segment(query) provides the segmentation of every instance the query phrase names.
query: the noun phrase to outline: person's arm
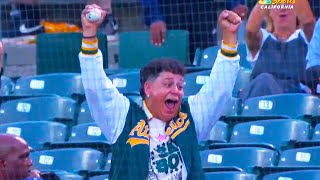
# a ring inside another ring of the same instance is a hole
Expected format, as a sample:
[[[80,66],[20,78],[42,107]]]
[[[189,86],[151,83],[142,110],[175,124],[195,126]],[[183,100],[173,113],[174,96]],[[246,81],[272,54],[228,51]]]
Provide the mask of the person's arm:
[[[166,23],[162,14],[160,5],[159,4],[158,0],[142,0],[144,10],[144,14],[145,20],[146,25],[150,26],[150,38],[152,43],[157,46],[160,46],[165,42],[166,38],[166,33],[167,29],[166,27]]]
[[[142,2],[144,13],[145,22],[147,26],[149,26],[153,23],[157,21],[164,21],[164,19],[162,15],[161,8],[159,5],[159,4],[158,0],[142,0]]]
[[[268,12],[267,10],[261,9],[261,5],[258,3],[257,3],[250,14],[247,24],[246,29],[246,41],[248,49],[250,52],[253,58],[256,56],[259,51],[261,47],[262,41],[262,37],[261,26],[263,21],[265,17]]]
[[[305,35],[307,40],[309,41],[311,40],[315,24],[315,18],[312,11],[309,3],[308,0],[298,0],[294,6],[295,6],[295,10],[298,18],[300,27],[303,29]]]
[[[307,65],[306,67],[307,69],[313,66],[318,65],[320,64],[319,62],[320,56],[320,50],[319,52],[320,46],[320,19],[318,19],[317,23],[316,23],[312,38],[309,44],[308,48],[308,52],[306,57],[307,61]]]
[[[103,68],[103,58],[102,54],[98,49],[98,40],[95,36],[97,32],[97,28],[102,22],[107,12],[103,11],[103,17],[96,23],[91,23],[87,21],[85,15],[94,7],[100,7],[95,5],[88,5],[82,14],[83,37],[87,37],[82,40],[82,50],[79,55],[81,70],[81,75],[86,97],[91,114],[93,118],[106,137],[111,143],[115,143],[117,139],[120,135],[124,127],[126,118],[129,108],[129,101],[126,97],[119,93],[117,89],[113,85],[110,79],[106,75]]]
[[[237,31],[241,23],[241,18],[234,12],[225,10],[220,14],[219,19],[220,25],[222,29],[223,33],[223,42],[220,50],[211,72],[209,80],[201,89],[197,94],[188,98],[188,101],[190,108],[191,113],[195,123],[195,126],[198,138],[198,141],[204,140],[208,135],[210,131],[214,125],[224,113],[227,103],[230,102],[232,96],[232,92],[239,69],[239,61],[240,57],[237,52]]]

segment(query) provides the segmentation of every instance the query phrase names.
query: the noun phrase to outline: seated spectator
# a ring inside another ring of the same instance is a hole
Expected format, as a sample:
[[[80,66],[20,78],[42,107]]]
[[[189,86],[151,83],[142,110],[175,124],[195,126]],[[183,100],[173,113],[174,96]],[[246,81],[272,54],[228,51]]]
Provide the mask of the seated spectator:
[[[60,179],[55,175],[51,176],[53,175],[48,176],[48,174],[44,175],[45,177],[42,176],[38,170],[32,169],[32,161],[29,156],[30,154],[30,149],[26,141],[20,137],[14,135],[8,134],[0,134],[0,180],[23,180],[27,178],[42,179],[48,179],[46,177],[51,177],[49,178],[55,177],[50,180],[56,180]]]
[[[284,93],[301,93],[309,90],[309,88],[300,83],[305,81],[306,58],[308,43],[311,39],[314,27],[315,19],[311,10],[308,0],[298,0],[293,5],[294,9],[264,9],[258,2],[255,6],[249,17],[246,29],[246,38],[247,46],[249,51],[247,59],[253,64],[253,68],[250,83],[239,95],[242,100],[244,100],[252,97]],[[261,29],[261,25],[266,17],[267,21],[267,29]]]
[[[319,18],[316,24],[314,32],[308,48],[308,51],[306,59],[307,59],[307,72],[306,74],[307,80],[306,84],[311,88],[313,94],[320,95],[320,50],[319,52],[320,46],[320,20]]]

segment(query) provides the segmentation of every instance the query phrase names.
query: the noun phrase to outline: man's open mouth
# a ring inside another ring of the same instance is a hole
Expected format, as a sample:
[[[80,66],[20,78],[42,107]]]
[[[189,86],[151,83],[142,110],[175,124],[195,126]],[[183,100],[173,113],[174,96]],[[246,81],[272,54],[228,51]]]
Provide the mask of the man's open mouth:
[[[173,110],[176,106],[178,102],[178,100],[171,99],[167,99],[166,101],[165,99],[165,104],[168,109]]]

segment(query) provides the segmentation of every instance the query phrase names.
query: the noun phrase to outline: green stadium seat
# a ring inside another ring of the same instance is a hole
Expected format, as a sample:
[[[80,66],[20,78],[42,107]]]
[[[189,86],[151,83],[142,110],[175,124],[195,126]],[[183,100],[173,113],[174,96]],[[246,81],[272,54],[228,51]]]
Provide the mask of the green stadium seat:
[[[226,148],[212,149],[199,152],[201,157],[202,163],[202,167],[207,171],[212,171],[211,169],[222,167],[237,167],[247,172],[252,172],[254,168],[258,167],[273,166],[277,163],[278,153],[275,151],[270,149],[258,147],[237,147],[233,148]]]
[[[210,69],[212,68],[217,57],[218,51],[219,53],[220,47],[218,46],[212,46],[210,47],[209,47],[203,50],[202,55],[200,61],[200,67],[206,68],[210,68]]]
[[[0,125],[0,133],[7,133],[16,135],[21,137],[27,141],[30,147],[34,150],[40,149],[44,148],[47,143],[65,142],[67,134],[67,127],[63,124],[55,122],[41,121],[29,121],[27,122],[9,123]]]
[[[8,95],[12,93],[14,89],[14,85],[15,86],[13,81],[8,77],[4,76],[1,76],[1,84],[0,95]]]
[[[77,123],[80,124],[92,122],[94,122],[94,121],[91,115],[90,110],[88,106],[88,105],[87,101],[83,101],[85,102],[82,102],[79,113]]]
[[[220,142],[225,143],[229,140],[227,140],[229,134],[228,132],[229,128],[228,130],[228,124],[225,123],[221,121],[218,121],[211,130],[208,138],[208,141],[213,142]]]
[[[210,74],[211,70],[207,70],[203,71],[200,71],[186,74],[184,80],[185,78],[184,95],[184,96],[188,96],[197,94],[200,90],[203,85],[208,81]]]
[[[314,147],[298,148],[294,149],[290,149],[282,152],[281,155],[278,166],[281,167],[319,167],[320,165],[320,161],[319,157],[320,151],[320,147],[318,146],[316,146]]]
[[[132,71],[134,72],[122,73],[111,75],[109,77],[113,84],[118,90],[121,93],[125,95],[128,94],[134,94],[139,95],[140,93],[140,72],[136,71]]]
[[[313,132],[312,140],[319,141],[320,141],[320,124],[317,124],[314,129],[314,134]]]
[[[250,69],[240,68],[238,75],[236,79],[236,80],[233,91],[233,97],[239,97],[239,93],[247,86],[250,81],[251,71]]]
[[[77,123],[80,124],[94,122],[94,120],[91,115],[90,110],[88,106],[88,105],[87,101],[83,101],[85,102],[82,102],[79,113]],[[138,105],[142,105],[143,101],[141,96],[136,94],[126,94],[126,97],[137,103]]]
[[[205,179],[208,180],[256,180],[256,175],[243,172],[234,172],[230,171],[232,172],[211,172],[205,173]]]
[[[52,143],[50,144],[50,148],[67,148],[78,147],[95,149],[102,152],[106,155],[111,151],[111,147],[110,143],[106,138],[100,129],[95,122],[91,122],[93,123],[78,124],[80,125],[73,126],[71,130],[71,134],[68,140],[68,142],[60,142]]]
[[[126,97],[130,99],[136,103],[140,106],[142,107],[143,101],[142,97],[140,95],[134,94],[126,94]]]
[[[106,161],[105,159],[106,163],[104,169],[105,171],[109,172],[111,168],[112,157],[112,153],[109,153],[106,157]]]
[[[119,68],[141,68],[146,64],[154,59],[159,58],[165,57],[174,58],[181,61],[184,64],[191,64],[188,56],[189,48],[189,35],[188,31],[180,30],[168,30],[167,35],[166,42],[160,47],[153,45],[150,40],[150,31],[140,31],[124,32],[120,33],[119,59]]]
[[[41,75],[33,76],[22,77],[17,80],[14,93],[16,95],[34,95],[32,96],[42,95],[55,94],[60,96],[67,97],[75,98],[79,96],[84,96],[84,91],[82,83],[81,75],[78,73],[53,73],[51,74],[45,74]]]
[[[265,96],[251,98],[245,101],[242,106],[242,110],[241,115],[224,117],[223,120],[229,123],[236,123],[250,121],[265,119],[280,119],[287,118],[309,120],[313,120],[313,117],[318,116],[319,112],[318,108],[319,106],[319,99],[314,96],[306,94],[302,94],[296,93],[298,94],[281,94]]]
[[[56,121],[65,123],[68,125],[75,125],[75,114],[77,107],[76,102],[69,98],[60,97],[56,96],[44,96],[42,97],[35,97],[15,100],[4,102],[6,103],[1,104],[0,115],[0,124],[17,122],[30,121]]]
[[[109,175],[107,174],[103,174],[105,175],[101,175],[90,177],[89,180],[109,180]]]
[[[310,180],[319,180],[320,178],[320,170],[312,169],[314,170],[301,170],[282,172],[269,174],[264,176],[263,179],[264,180],[303,180],[301,179]]]
[[[309,123],[301,120],[291,119],[274,119],[272,120],[263,120],[236,124],[233,128],[233,131],[230,139],[230,143],[240,143],[244,144],[249,143],[255,143],[270,144],[270,147],[274,147],[275,149],[280,151],[293,146],[295,141],[308,140],[309,132],[311,127]]]
[[[90,123],[80,124],[72,127],[71,134],[69,138],[68,142],[93,142],[97,141],[98,142],[100,141],[107,142],[107,140],[103,133],[102,133],[100,128],[99,128],[95,122]]]
[[[68,148],[64,149],[55,149],[40,151],[31,152],[30,157],[33,161],[33,167],[41,171],[58,171],[60,170],[78,174],[81,171],[99,170],[103,162],[103,154],[99,151],[93,149],[85,148]]]
[[[54,172],[60,179],[61,180],[83,180],[85,179],[81,176],[77,174],[69,173],[65,171],[54,171]],[[50,180],[49,177],[48,178],[44,178],[44,179],[48,179]]]
[[[283,94],[279,95],[273,95],[260,97],[249,99],[244,103],[244,107],[242,113],[243,116],[249,115],[268,116],[286,116],[292,118],[301,118],[301,119],[317,115],[317,109],[319,104],[319,100],[317,97],[305,94]]]
[[[58,33],[52,34],[48,33],[45,33],[37,35],[37,56],[36,54],[37,75],[42,74],[68,72],[79,73],[81,72],[80,67],[79,59],[78,57],[81,50],[82,37],[82,33]],[[108,68],[108,56],[107,41],[105,35],[102,34],[98,34],[99,44],[99,48],[103,54],[104,62],[104,68]]]

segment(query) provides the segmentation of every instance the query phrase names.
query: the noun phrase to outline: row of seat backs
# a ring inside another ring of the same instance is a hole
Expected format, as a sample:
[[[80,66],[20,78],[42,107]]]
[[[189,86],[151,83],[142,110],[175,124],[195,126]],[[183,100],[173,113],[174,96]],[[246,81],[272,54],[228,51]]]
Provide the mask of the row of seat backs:
[[[120,33],[119,44],[119,68],[139,68],[156,58],[167,57],[174,58],[181,61],[184,64],[190,64],[188,52],[189,46],[189,32],[184,30],[169,30],[167,33],[167,41],[160,47],[153,45],[150,40],[150,31],[138,31],[124,32]],[[64,72],[69,72],[80,73],[80,67],[78,55],[81,49],[82,33],[64,33],[50,34],[44,33],[37,36],[37,73],[38,75],[42,74]],[[99,47],[103,55],[104,61],[103,60],[104,68],[108,68],[108,48],[107,39],[105,35],[98,33]]]
[[[2,77],[2,91],[1,95],[28,96],[36,96],[43,95],[54,94],[65,97],[69,97],[81,102],[85,99],[84,95],[84,91],[80,74],[76,73],[55,73],[51,74],[47,74],[43,75],[22,77],[17,80],[15,84],[8,77]],[[139,71],[135,70],[130,72],[111,75],[109,77],[113,83],[121,93],[129,95],[139,95],[140,85],[140,76]],[[195,95],[208,80],[211,70],[188,73],[185,77],[185,96]],[[241,91],[244,86],[248,81],[248,79],[250,72],[246,70],[241,70],[239,75],[237,79],[233,95],[234,93],[235,98],[240,90]]]
[[[200,153],[202,164],[202,166],[206,172],[216,172],[225,170],[232,171],[241,171],[258,175],[261,175],[291,170],[319,170],[319,163],[318,156],[320,151],[320,147],[312,147],[300,149],[295,149],[284,151],[280,155],[275,151],[266,148],[254,147],[246,147],[242,147],[228,148],[224,148],[202,151]],[[110,167],[112,156],[111,154],[106,155],[99,151],[89,148],[62,148],[60,149],[52,149],[32,152],[30,156],[34,163],[34,167],[40,170],[45,171],[60,170],[83,175],[89,173],[86,171],[110,171]]]
[[[320,123],[312,130],[310,124],[302,120],[290,119],[274,119],[272,120],[263,120],[236,124],[232,129],[225,123],[219,120],[212,129],[206,140],[208,147],[205,148],[214,148],[226,146],[237,146],[249,144],[254,145],[260,145],[280,152],[284,150],[298,146],[307,146],[319,144],[320,140]],[[49,121],[24,121],[26,122],[9,123],[0,125],[0,133],[8,133],[20,136],[27,140],[32,148],[37,149],[45,148],[47,144],[61,143],[70,142],[74,143],[85,142],[103,142],[107,144],[111,143],[106,139],[101,130],[96,124],[95,122],[80,124],[71,127],[70,133],[67,125],[61,123]],[[219,143],[228,143],[226,144],[217,144]]]
[[[318,170],[295,170],[297,171],[291,170],[293,171],[289,171],[269,174],[263,176],[263,180],[296,180],[303,179],[314,180],[318,180],[320,177],[320,171]],[[252,174],[240,171],[219,171],[217,172],[209,172],[205,173],[205,179],[208,180],[216,180],[214,179],[221,180],[256,180],[259,178],[254,174]],[[61,180],[82,180],[86,179],[91,180],[108,180],[109,176],[108,172],[101,172],[97,173],[92,176],[84,177],[76,174],[70,173],[63,171],[55,171],[55,174],[58,175]]]

